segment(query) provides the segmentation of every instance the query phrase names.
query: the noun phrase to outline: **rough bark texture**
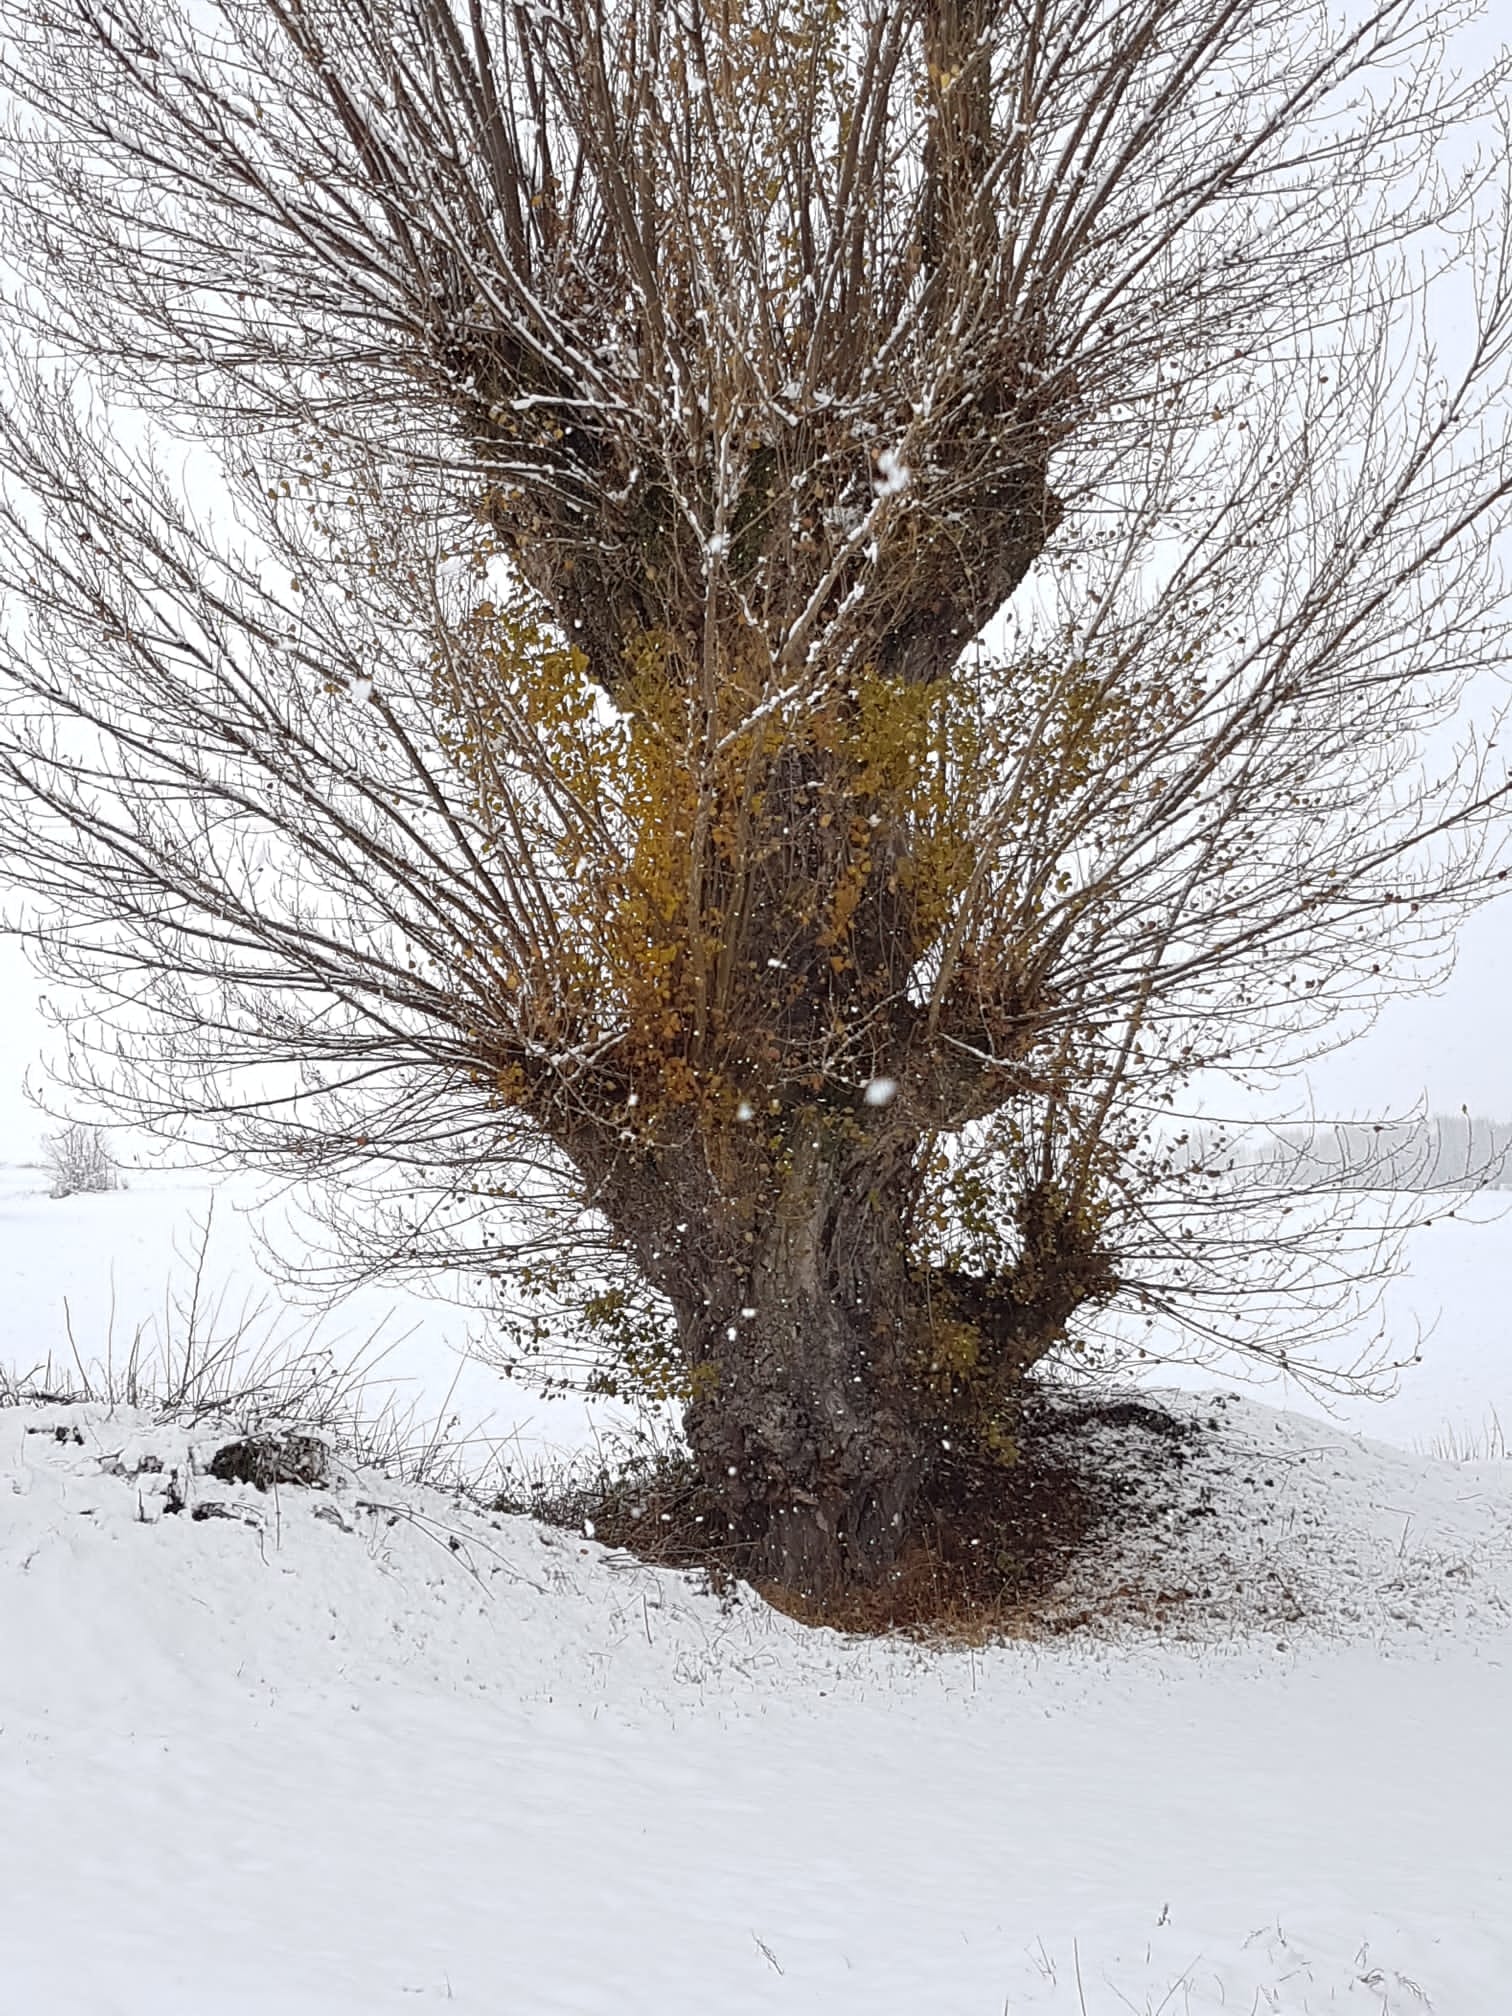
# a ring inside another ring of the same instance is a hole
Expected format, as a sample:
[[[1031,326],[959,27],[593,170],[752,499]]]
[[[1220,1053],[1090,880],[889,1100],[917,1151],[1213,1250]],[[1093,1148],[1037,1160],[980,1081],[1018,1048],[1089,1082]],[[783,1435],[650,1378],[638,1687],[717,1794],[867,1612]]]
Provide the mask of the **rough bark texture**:
[[[787,1167],[768,1198],[753,1196],[731,1223],[733,1249],[746,1248],[747,1265],[725,1283],[713,1275],[699,1300],[678,1310],[696,1384],[708,1383],[686,1412],[687,1432],[701,1472],[726,1501],[736,1531],[756,1541],[765,1572],[794,1593],[821,1599],[847,1582],[870,1582],[886,1572],[907,1532],[928,1457],[916,1389],[925,1329],[918,1291],[909,1274],[901,1212],[908,1193],[907,1155],[899,1146],[850,1153],[815,1116],[803,1116]]]
[[[1064,1208],[1053,1186],[1026,1192],[1018,1212],[1015,1261],[990,1278],[920,1264],[912,1229],[930,1137],[908,1118],[909,1087],[884,1109],[797,1104],[713,1128],[688,1111],[678,1136],[654,1146],[585,1133],[578,1145],[594,1202],[676,1314],[680,1362],[690,1395],[684,1425],[700,1475],[756,1569],[795,1598],[821,1607],[839,1591],[881,1583],[927,1523],[929,1493],[946,1467],[994,1461],[1011,1450],[1012,1422],[1025,1377],[1063,1335],[1078,1310],[1105,1300],[1117,1284],[1094,1223]]]
[[[803,1107],[781,1116],[687,1137],[644,1158],[619,1151],[591,1181],[597,1203],[674,1309],[687,1386],[686,1430],[699,1471],[766,1573],[794,1594],[822,1598],[847,1583],[884,1575],[904,1538],[927,1466],[930,1425],[920,1401],[918,1374],[928,1339],[927,1291],[908,1268],[906,1214],[913,1199],[916,1134],[853,1114]]]

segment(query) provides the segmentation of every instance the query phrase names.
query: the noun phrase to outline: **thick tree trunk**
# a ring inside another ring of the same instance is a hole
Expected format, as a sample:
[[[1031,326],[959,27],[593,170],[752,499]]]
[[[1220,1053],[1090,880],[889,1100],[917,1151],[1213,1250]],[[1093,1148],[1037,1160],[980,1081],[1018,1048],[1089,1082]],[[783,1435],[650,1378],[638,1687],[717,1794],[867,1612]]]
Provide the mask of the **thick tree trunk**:
[[[691,1113],[678,1133],[635,1154],[595,1129],[574,1143],[595,1203],[675,1312],[688,1395],[683,1426],[702,1478],[759,1578],[821,1608],[840,1591],[885,1584],[905,1548],[921,1537],[946,1446],[950,1465],[1002,1461],[1003,1432],[1024,1379],[1084,1305],[1102,1303],[1117,1285],[1092,1215],[1071,1209],[1052,1183],[1025,1193],[1015,1214],[1018,1252],[1010,1268],[990,1278],[910,1262],[909,1223],[922,1180],[922,1134],[902,1112],[783,1106],[775,1099],[764,1114],[748,1101],[737,1124],[704,1125]]]
[[[930,1453],[919,1367],[927,1344],[927,1311],[908,1267],[902,1214],[911,1194],[912,1141],[856,1141],[854,1121],[837,1129],[832,1117],[807,1116],[791,1127],[781,1175],[758,1193],[732,1199],[728,1218],[708,1250],[724,1256],[677,1308],[695,1394],[685,1413],[686,1430],[702,1476],[727,1507],[734,1531],[755,1545],[756,1570],[795,1596],[823,1600],[848,1584],[873,1584],[886,1576],[907,1536]]]

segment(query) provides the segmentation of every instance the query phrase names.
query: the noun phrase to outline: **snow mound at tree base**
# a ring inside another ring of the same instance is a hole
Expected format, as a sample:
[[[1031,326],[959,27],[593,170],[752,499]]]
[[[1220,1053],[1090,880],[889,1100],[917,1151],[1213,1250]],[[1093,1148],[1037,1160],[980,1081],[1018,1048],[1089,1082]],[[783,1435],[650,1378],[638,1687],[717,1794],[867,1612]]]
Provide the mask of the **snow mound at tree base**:
[[[1222,1394],[1162,1397],[1161,1415],[1190,1431],[1175,1442],[1116,1407],[1093,1421],[1090,1460],[1106,1474],[1128,1476],[1119,1515],[1069,1571],[1045,1608],[1044,1623],[1059,1630],[1146,1627],[1201,1642],[1229,1634],[1312,1633],[1376,1639],[1405,1631],[1438,1634],[1502,1633],[1512,1619],[1512,1464],[1445,1465],[1335,1430],[1324,1422]]]
[[[94,1633],[115,1601],[175,1610],[185,1658],[246,1666],[236,1622],[257,1623],[255,1654],[276,1679],[278,1648],[307,1644],[300,1602],[281,1600],[292,1577],[343,1671],[355,1659],[396,1678],[418,1659],[446,1675],[505,1662],[513,1688],[600,1697],[604,1647],[653,1699],[693,1660],[705,1687],[741,1691],[741,1652],[755,1642],[799,1676],[839,1655],[837,1640],[790,1623],[742,1587],[716,1596],[701,1577],[658,1570],[587,1538],[350,1465],[323,1438],[292,1430],[247,1436],[231,1422],[172,1423],[137,1410],[82,1404],[0,1409],[0,1570],[21,1606],[62,1576]],[[1512,1463],[1440,1464],[1225,1394],[1065,1409],[1058,1432],[1061,1460],[1098,1478],[1111,1511],[1047,1596],[1020,1619],[1054,1635],[1147,1632],[1206,1644],[1257,1636],[1501,1633],[1512,1618]],[[902,1645],[848,1645],[846,1663],[894,1674],[918,1665]],[[223,1636],[190,1614],[217,1616]]]
[[[1184,1463],[1162,1467],[1126,1432],[1116,1455],[1151,1484],[1141,1514],[1076,1564],[1046,1612],[1060,1632],[977,1650],[847,1640],[563,1534],[332,1461],[317,1483],[239,1481],[230,1424],[173,1424],[92,1406],[0,1409],[0,2010],[63,2016],[366,2015],[442,2002],[496,2016],[745,2016],[996,2016],[1003,2010],[1498,2013],[1512,1984],[1512,1877],[1503,1847],[1512,1776],[1505,1724],[1512,1623],[1512,1465],[1442,1466],[1235,1400],[1168,1400],[1197,1426]]]

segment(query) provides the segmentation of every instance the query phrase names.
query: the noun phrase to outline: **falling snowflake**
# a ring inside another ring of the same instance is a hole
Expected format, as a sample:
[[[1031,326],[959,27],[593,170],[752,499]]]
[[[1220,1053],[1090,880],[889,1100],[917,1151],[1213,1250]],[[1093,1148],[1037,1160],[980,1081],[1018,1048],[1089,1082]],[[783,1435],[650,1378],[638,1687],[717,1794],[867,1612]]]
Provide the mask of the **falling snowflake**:
[[[875,1107],[883,1107],[890,1103],[896,1094],[898,1088],[895,1079],[879,1075],[868,1083],[863,1094],[865,1104]]]
[[[889,448],[883,450],[877,457],[874,487],[879,496],[895,495],[907,488],[911,480],[911,471],[897,450]]]

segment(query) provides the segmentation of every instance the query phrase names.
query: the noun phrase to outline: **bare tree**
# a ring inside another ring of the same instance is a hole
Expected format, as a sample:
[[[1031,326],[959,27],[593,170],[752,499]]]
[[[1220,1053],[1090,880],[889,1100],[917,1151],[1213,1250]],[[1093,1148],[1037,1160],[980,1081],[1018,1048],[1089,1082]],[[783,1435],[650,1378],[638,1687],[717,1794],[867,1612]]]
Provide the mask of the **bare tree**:
[[[97,1194],[113,1191],[121,1187],[120,1175],[101,1128],[74,1122],[50,1134],[44,1144],[45,1163],[52,1180],[51,1197],[59,1199],[79,1194]]]
[[[98,1069],[138,1120],[208,1125],[233,1153],[377,1189],[357,1265],[509,1267],[525,1297],[579,1299],[603,1353],[596,1376],[677,1390],[696,1461],[764,1570],[793,1592],[883,1577],[911,1539],[944,1457],[1007,1451],[1024,1375],[1095,1323],[1164,1314],[1275,1356],[1275,1311],[1315,1292],[1338,1230],[1260,1188],[1261,1239],[1230,1162],[1186,1147],[1169,1117],[1193,1076],[1294,1062],[1421,973],[1460,911],[1492,888],[1506,771],[1465,708],[1507,641],[1488,549],[1510,487],[1503,394],[1512,290],[1499,163],[1440,171],[1440,142],[1499,112],[1505,73],[1456,82],[1442,57],[1457,9],[1388,0],[1340,22],[1308,0],[566,0],[553,9],[450,0],[225,0],[216,12],[137,0],[14,0],[3,67],[19,113],[6,205],[19,337],[0,449],[9,476],[4,758],[9,869],[35,892],[43,954],[113,1008]],[[1455,354],[1437,356],[1422,320],[1441,279],[1457,305]]]

